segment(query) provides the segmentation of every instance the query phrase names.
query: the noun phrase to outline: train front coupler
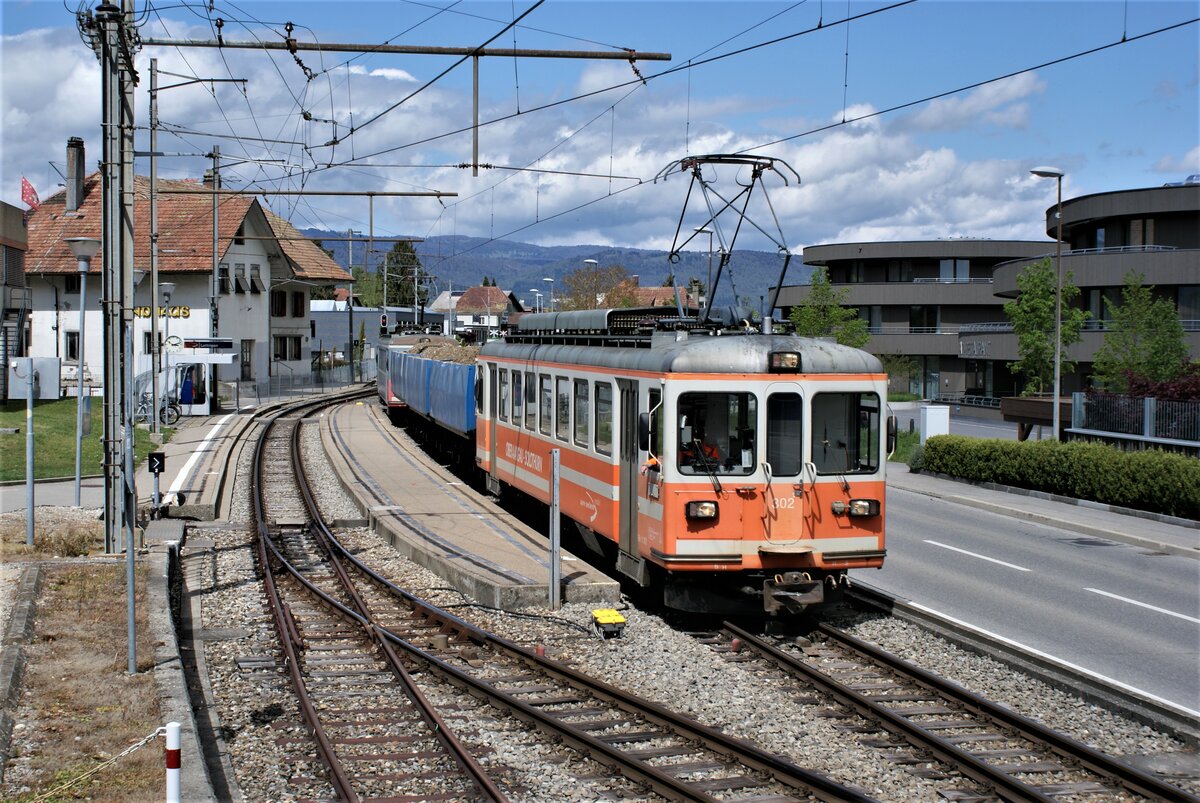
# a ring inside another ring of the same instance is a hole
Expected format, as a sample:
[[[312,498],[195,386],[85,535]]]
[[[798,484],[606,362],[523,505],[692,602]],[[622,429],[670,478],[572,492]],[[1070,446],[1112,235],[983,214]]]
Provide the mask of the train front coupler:
[[[821,604],[825,600],[824,581],[820,578],[814,578],[806,572],[791,571],[778,574],[765,580],[763,586],[763,598],[764,610],[767,614],[775,615],[781,612],[796,614],[802,613],[808,607]]]

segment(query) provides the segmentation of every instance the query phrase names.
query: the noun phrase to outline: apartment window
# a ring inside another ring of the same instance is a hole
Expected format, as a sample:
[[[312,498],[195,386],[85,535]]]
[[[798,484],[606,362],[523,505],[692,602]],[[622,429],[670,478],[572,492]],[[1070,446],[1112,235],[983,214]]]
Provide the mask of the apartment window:
[[[78,362],[79,358],[79,331],[65,331],[65,360],[68,362]]]
[[[1104,249],[1106,246],[1106,231],[1105,227],[1101,226],[1096,229],[1095,236],[1095,249]]]
[[[79,294],[81,290],[81,276],[76,272],[75,274],[69,274],[65,276],[65,285],[64,290],[66,294]]]
[[[612,455],[613,407],[613,395],[612,384],[605,382],[597,382],[595,386],[595,448],[597,452],[606,455]]]
[[[230,270],[228,264],[222,263],[218,266],[218,274],[219,292],[223,294],[227,294],[231,292]]]
[[[287,313],[287,294],[282,291],[272,291],[270,295],[271,303],[271,317],[285,317]]]
[[[1179,286],[1177,301],[1178,314],[1186,331],[1200,331],[1200,285]]]
[[[896,282],[911,283],[913,278],[913,270],[911,262],[907,260],[890,260],[887,267],[886,282]]]
[[[938,331],[938,319],[939,307],[923,305],[910,306],[910,316],[909,329],[910,333],[934,333]]]
[[[244,245],[244,227],[240,225],[235,236],[234,243],[237,245]]]
[[[301,318],[306,317],[306,312],[305,293],[302,291],[294,291],[291,293],[292,299],[292,317]]]
[[[944,259],[939,261],[939,279],[944,282],[967,282],[969,279],[969,260],[963,259]]]
[[[245,276],[245,267],[244,263],[235,263],[235,268],[233,278],[235,292],[244,294],[248,291],[248,285]]]
[[[881,305],[871,305],[864,307],[858,307],[858,317],[867,322],[869,329],[872,333],[879,333],[881,330]]]
[[[254,263],[250,263],[250,291],[255,294],[265,292],[265,287],[261,278],[261,265]]]
[[[860,283],[864,282],[865,268],[863,262],[857,260],[850,263],[847,269],[847,277],[846,281],[849,283]]]
[[[301,337],[292,335],[282,336],[273,336],[273,358],[277,361],[295,361],[301,359]]]

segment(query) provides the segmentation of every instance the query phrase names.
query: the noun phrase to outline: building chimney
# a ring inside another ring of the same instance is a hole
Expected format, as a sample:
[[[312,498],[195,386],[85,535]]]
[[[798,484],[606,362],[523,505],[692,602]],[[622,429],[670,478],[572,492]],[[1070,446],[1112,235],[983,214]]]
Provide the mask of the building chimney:
[[[67,149],[66,202],[66,211],[70,212],[78,210],[82,203],[85,172],[85,158],[84,139],[77,137],[68,138]]]

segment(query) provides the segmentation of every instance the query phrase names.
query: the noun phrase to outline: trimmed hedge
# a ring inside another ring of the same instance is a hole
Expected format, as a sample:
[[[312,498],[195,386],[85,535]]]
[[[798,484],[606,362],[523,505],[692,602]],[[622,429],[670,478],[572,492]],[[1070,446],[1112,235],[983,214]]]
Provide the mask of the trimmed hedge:
[[[1200,519],[1200,460],[1158,450],[1124,451],[1110,445],[1080,442],[1034,441],[1023,442],[946,435],[928,438],[921,456],[921,471],[941,473],[976,482],[989,482],[1191,519]]]

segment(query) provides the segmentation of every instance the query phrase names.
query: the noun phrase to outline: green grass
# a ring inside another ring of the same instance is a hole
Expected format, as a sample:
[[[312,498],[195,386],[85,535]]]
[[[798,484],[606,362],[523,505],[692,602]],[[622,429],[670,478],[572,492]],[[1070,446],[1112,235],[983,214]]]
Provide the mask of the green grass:
[[[889,460],[893,462],[901,462],[907,464],[913,450],[920,442],[920,432],[910,432],[902,430],[897,433],[897,447],[895,452]]]
[[[35,479],[75,477],[76,399],[35,402],[33,413]],[[0,481],[24,480],[26,475],[26,401],[11,401],[0,405],[0,428],[19,428],[19,434],[0,434]],[[85,476],[100,475],[103,456],[100,442],[103,435],[103,397],[92,397],[91,420],[91,435],[84,435],[80,472]],[[135,464],[140,465],[152,447],[149,431],[140,425],[135,432]],[[164,427],[160,430],[165,440],[169,439],[171,430]]]

